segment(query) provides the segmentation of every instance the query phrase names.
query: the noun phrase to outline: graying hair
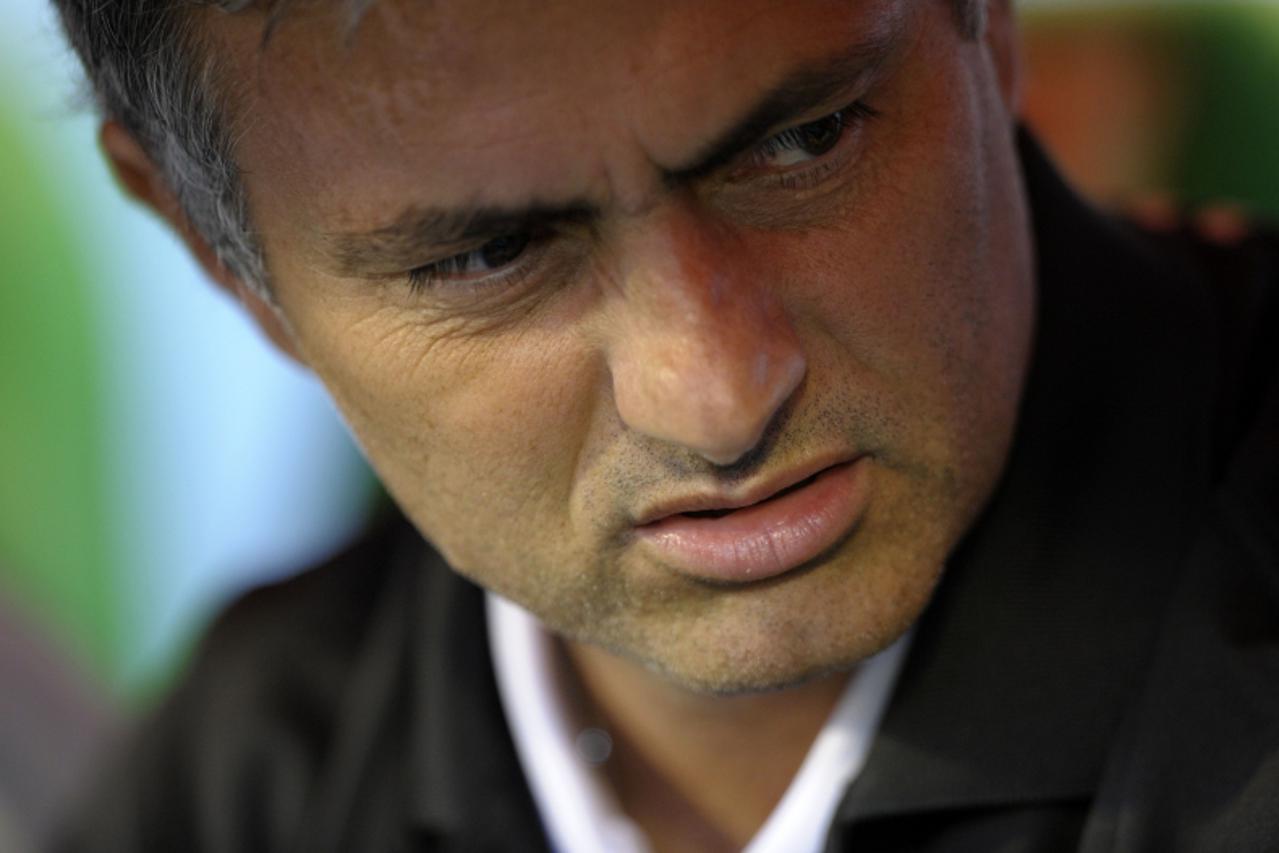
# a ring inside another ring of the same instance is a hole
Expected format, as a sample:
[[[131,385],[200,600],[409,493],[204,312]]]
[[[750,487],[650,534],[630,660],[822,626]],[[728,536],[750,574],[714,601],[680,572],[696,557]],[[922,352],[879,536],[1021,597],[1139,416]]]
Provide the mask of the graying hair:
[[[68,40],[81,59],[102,115],[118,121],[141,145],[156,164],[191,227],[210,245],[219,263],[255,294],[273,304],[265,260],[248,212],[246,195],[234,154],[234,127],[226,119],[231,113],[217,84],[219,68],[210,51],[204,50],[190,13],[200,6],[234,14],[253,6],[268,6],[267,34],[294,0],[55,0]],[[953,0],[964,34],[975,39],[984,29],[987,0]],[[346,4],[352,28],[374,0],[329,0]]]
[[[81,60],[101,113],[117,121],[138,141],[158,167],[192,228],[207,241],[222,265],[257,293],[267,294],[265,266],[248,214],[246,200],[233,152],[232,130],[224,120],[214,81],[216,65],[202,57],[187,7],[213,5],[235,12],[247,4],[239,0],[55,0],[69,41]]]

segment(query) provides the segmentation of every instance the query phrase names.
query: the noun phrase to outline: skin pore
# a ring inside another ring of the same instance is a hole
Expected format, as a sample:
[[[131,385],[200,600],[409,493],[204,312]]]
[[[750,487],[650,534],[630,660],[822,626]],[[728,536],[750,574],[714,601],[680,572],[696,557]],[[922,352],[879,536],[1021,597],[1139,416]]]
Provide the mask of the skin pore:
[[[300,5],[262,46],[260,15],[202,13],[198,25],[227,60],[221,76],[237,115],[239,160],[279,306],[259,302],[215,264],[197,236],[183,230],[214,276],[239,293],[270,335],[324,381],[391,494],[457,571],[525,606],[559,634],[585,704],[615,731],[614,788],[659,849],[741,847],[777,802],[857,662],[890,644],[921,614],[950,552],[995,488],[1012,435],[1032,333],[1032,249],[1012,138],[1016,78],[1009,4],[994,2],[988,36],[972,41],[960,34],[950,0],[684,0],[513,2],[384,0],[349,37],[329,4]],[[819,559],[771,580],[725,587],[665,565],[637,542],[633,525],[656,505],[693,494],[745,490],[791,470],[861,456],[867,497],[848,535]],[[103,141],[126,185],[182,227],[181,217],[138,146],[110,126]]]

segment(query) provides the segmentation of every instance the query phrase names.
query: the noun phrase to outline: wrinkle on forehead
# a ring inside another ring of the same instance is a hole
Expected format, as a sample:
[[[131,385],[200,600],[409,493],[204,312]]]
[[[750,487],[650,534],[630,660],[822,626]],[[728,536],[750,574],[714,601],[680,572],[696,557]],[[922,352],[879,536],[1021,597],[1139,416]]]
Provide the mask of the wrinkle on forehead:
[[[292,179],[300,204],[349,210],[353,220],[403,198],[407,188],[421,187],[421,202],[471,203],[480,185],[487,203],[519,203],[531,196],[546,198],[592,196],[642,210],[656,187],[657,164],[680,162],[736,116],[797,54],[789,19],[813,17],[813,5],[830,11],[830,43],[898,25],[912,3],[904,0],[815,0],[802,13],[783,0],[739,0],[731,5],[654,0],[626,3],[603,0],[418,2],[379,0],[348,41],[332,4],[308,4],[280,26],[264,53],[259,51],[262,22],[222,15],[217,30],[239,69],[251,69],[251,90],[244,109],[253,115],[253,130],[244,138],[246,160]]]
[[[482,91],[491,99],[498,84],[506,88],[510,99],[526,98],[556,83],[593,87],[596,95],[650,91],[669,81],[677,93],[688,92],[687,78],[741,50],[738,37],[758,26],[771,29],[791,4],[778,0],[743,0],[730,18],[710,4],[645,0],[641,2],[504,0],[500,2],[403,0],[377,0],[358,29],[343,36],[343,3],[332,0],[319,3],[287,3],[292,11],[268,45],[261,43],[268,20],[264,15],[227,15],[206,11],[201,26],[214,39],[214,49],[231,55],[243,79],[252,79],[258,93],[288,89],[288,83],[305,79],[309,91],[322,90],[328,97],[323,106],[339,105],[375,119],[378,113],[404,115],[408,106],[430,107],[433,102],[473,105],[472,94]],[[872,30],[896,27],[913,0],[830,0],[832,30]],[[734,58],[741,69],[760,66],[767,57]]]

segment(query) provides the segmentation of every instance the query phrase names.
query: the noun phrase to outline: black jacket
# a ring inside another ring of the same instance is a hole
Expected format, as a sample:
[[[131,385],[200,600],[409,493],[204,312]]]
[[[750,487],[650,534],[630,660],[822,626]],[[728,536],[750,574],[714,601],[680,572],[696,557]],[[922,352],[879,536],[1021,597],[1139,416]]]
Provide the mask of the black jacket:
[[[947,572],[921,623],[867,764],[842,801],[828,847],[859,851],[1279,851],[1279,239],[1260,233],[1234,249],[1201,244],[1188,234],[1149,236],[1099,215],[1074,198],[1030,140],[1022,139],[1022,158],[1031,194],[1039,261],[1037,335],[1029,382],[1006,475],[987,510],[948,562]],[[64,849],[68,851],[280,851],[536,850],[546,845],[502,715],[489,662],[481,591],[454,575],[403,520],[395,516],[330,565],[246,597],[219,619],[182,684],[139,736],[126,769],[111,777]]]

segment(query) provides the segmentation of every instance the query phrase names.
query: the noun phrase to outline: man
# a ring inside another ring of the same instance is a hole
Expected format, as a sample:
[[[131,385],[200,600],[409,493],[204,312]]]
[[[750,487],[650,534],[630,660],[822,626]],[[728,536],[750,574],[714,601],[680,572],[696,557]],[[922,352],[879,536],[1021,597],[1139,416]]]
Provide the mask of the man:
[[[330,565],[233,607],[71,846],[85,849],[334,850],[459,849],[1088,850],[1261,849],[1279,842],[1276,529],[1275,254],[1260,237],[1234,253],[1129,232],[1082,207],[1016,125],[1019,66],[1010,4],[937,0],[841,0],[519,4],[454,0],[193,5],[60,0],[71,36],[103,95],[105,150],[126,187],[172,222],[218,283],[237,294],[272,340],[324,380],[407,521],[396,519]]]

